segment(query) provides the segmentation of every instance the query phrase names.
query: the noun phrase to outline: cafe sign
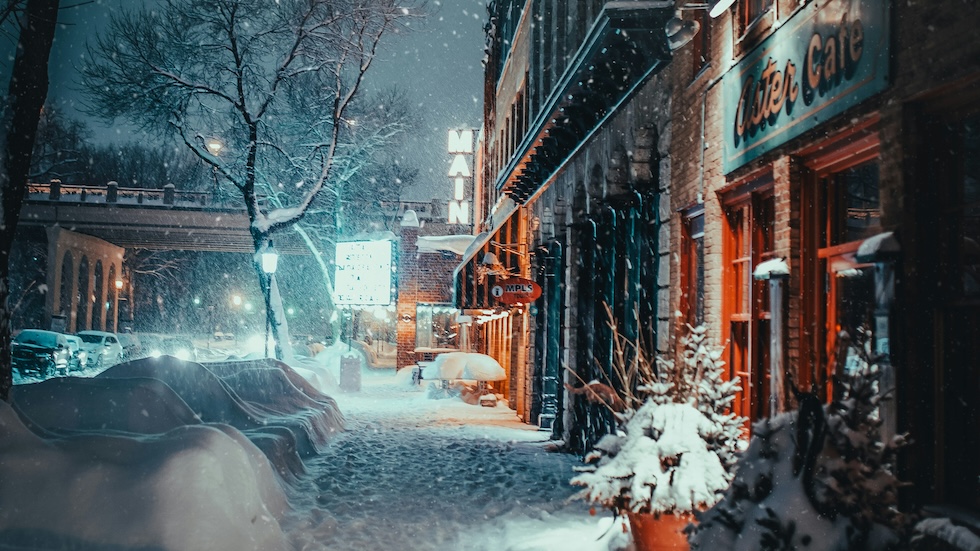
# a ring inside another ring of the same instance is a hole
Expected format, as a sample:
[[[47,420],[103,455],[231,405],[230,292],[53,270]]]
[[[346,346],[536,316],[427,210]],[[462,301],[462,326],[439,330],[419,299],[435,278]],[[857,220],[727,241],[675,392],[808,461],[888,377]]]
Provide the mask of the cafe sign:
[[[799,11],[722,77],[724,136],[723,167],[726,174],[884,90],[888,84],[889,42],[889,2],[878,0],[830,0],[810,3]]]

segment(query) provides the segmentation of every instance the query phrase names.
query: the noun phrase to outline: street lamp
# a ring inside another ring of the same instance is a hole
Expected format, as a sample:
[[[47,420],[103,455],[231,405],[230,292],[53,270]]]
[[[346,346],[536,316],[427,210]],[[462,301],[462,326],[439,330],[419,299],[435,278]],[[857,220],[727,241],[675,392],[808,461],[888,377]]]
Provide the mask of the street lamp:
[[[269,335],[274,313],[271,312],[271,287],[272,277],[277,268],[279,253],[273,246],[273,242],[270,239],[267,244],[260,250],[259,254],[262,271],[266,274],[265,296],[266,308],[265,356],[268,357],[269,353]]]
[[[207,140],[205,144],[207,149],[211,154],[216,156],[219,155],[224,146],[222,142],[218,139],[212,137]]]

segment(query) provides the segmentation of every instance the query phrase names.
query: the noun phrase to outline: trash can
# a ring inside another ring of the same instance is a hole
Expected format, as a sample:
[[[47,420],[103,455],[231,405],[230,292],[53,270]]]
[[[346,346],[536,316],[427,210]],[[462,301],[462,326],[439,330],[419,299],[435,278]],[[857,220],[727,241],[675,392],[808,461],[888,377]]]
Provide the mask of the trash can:
[[[361,389],[361,371],[359,358],[355,357],[342,357],[340,365],[340,378],[339,385],[341,390],[347,392],[359,392]]]

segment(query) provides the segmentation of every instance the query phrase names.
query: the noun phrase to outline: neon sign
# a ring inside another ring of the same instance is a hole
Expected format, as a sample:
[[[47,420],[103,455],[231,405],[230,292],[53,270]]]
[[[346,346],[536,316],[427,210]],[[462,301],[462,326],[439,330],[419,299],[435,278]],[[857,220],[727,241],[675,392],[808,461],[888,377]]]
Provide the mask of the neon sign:
[[[469,224],[469,203],[466,199],[466,182],[472,178],[470,166],[473,149],[473,130],[450,130],[448,134],[448,152],[454,156],[448,174],[453,181],[453,199],[448,202],[448,224]]]

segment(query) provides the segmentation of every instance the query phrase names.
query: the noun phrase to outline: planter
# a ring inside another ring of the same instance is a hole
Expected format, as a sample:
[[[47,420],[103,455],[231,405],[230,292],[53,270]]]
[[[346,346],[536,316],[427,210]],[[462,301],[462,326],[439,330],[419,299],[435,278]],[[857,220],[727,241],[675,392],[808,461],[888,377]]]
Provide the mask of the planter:
[[[689,550],[689,545],[684,530],[688,524],[696,522],[692,514],[684,514],[680,515],[666,514],[656,517],[650,514],[636,513],[627,513],[635,546],[638,551],[656,551]]]

